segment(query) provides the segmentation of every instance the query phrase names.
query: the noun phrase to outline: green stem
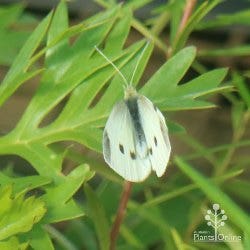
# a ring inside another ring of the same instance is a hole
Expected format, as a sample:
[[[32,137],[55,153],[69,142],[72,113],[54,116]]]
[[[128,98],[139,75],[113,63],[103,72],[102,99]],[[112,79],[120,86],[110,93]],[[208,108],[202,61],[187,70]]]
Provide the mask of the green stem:
[[[241,139],[244,134],[248,123],[250,119],[250,112],[248,109],[244,115],[241,123],[239,127],[236,131],[234,131],[232,142],[232,147],[229,148],[221,163],[215,172],[215,176],[217,176],[223,174],[226,170],[230,164],[232,158],[234,154],[237,147],[235,146],[234,145],[238,143]]]
[[[51,235],[53,239],[55,239],[56,242],[64,248],[68,250],[75,250],[79,249],[77,247],[73,245],[73,243],[66,238],[63,234],[53,227],[49,225],[46,225],[45,228],[47,232]]]

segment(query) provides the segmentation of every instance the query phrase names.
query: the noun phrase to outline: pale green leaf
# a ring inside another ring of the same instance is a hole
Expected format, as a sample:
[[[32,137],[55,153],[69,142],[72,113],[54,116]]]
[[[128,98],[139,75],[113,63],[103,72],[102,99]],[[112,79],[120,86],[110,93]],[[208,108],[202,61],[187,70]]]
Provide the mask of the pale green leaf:
[[[28,245],[28,243],[20,243],[17,237],[10,237],[8,240],[4,241],[0,241],[0,249],[3,250],[23,250],[27,249]]]
[[[0,241],[21,232],[26,232],[32,229],[33,225],[39,221],[44,215],[46,211],[44,202],[39,198],[31,197],[24,199],[23,195],[15,197],[11,197],[12,189],[8,186],[4,188],[1,188],[1,192],[6,191],[5,195],[0,197],[0,202],[2,205],[0,213],[1,214],[0,225]]]
[[[47,184],[51,182],[52,181],[48,178],[37,175],[37,176],[16,177],[10,177],[0,172],[0,181],[1,185],[5,186],[6,185],[13,185],[13,193],[16,194],[21,194],[24,192],[26,192],[35,188],[40,187]]]

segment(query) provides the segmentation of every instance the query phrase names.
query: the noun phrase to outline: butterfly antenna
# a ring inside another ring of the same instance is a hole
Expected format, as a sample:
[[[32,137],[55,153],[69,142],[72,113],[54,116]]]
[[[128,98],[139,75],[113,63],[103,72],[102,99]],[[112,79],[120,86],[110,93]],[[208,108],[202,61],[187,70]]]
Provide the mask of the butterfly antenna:
[[[114,68],[120,75],[124,81],[127,88],[128,84],[129,85],[127,80],[119,69],[106,55],[96,46],[95,47],[96,51],[100,53],[99,54],[103,56]]]
[[[138,59],[134,70],[132,75],[130,83],[132,84],[133,82],[134,77],[140,62],[144,54],[144,53],[149,45],[150,43],[150,41],[148,41],[143,49],[143,50],[140,55],[139,59]]]

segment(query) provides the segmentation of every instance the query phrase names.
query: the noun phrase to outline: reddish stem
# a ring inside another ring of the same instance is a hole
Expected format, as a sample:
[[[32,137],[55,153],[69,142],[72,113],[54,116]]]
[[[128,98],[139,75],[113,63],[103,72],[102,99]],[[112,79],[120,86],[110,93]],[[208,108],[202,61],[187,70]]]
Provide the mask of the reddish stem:
[[[194,8],[196,4],[197,0],[186,0],[186,3],[183,14],[182,19],[179,26],[178,30],[177,35],[182,32],[187,23],[189,18],[191,15]]]
[[[178,40],[188,21],[196,4],[197,0],[186,0],[186,4],[184,9],[182,18],[180,23],[175,37],[175,41],[174,43]],[[167,54],[167,58],[170,58],[172,56],[172,52],[173,52],[171,47],[170,47]]]
[[[120,201],[116,216],[110,235],[110,250],[115,250],[116,245],[116,241],[119,233],[120,227],[124,217],[127,205],[130,195],[132,187],[132,183],[128,181],[126,181],[124,182],[123,191]]]

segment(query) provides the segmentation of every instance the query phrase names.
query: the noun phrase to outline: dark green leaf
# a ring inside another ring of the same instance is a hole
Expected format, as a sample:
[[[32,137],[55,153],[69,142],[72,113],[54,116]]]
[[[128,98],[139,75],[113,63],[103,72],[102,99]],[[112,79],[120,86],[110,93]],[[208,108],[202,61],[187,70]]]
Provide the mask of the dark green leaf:
[[[219,15],[214,19],[216,20],[211,20],[209,21],[207,20],[199,24],[197,28],[200,29],[206,29],[211,28],[222,27],[239,24],[248,25],[250,25],[250,10],[248,9],[234,13],[229,14]]]
[[[245,103],[250,110],[250,92],[249,88],[246,83],[243,77],[241,77],[238,73],[234,73],[233,76],[233,82],[237,88],[239,92],[240,95]]]
[[[108,250],[109,248],[109,226],[105,213],[104,209],[101,204],[97,197],[95,192],[91,189],[89,185],[85,184],[85,193],[87,197],[87,201],[88,203],[90,216],[95,226],[100,247],[100,249],[104,250]]]
[[[205,50],[201,50],[198,52],[198,56],[203,57],[217,57],[221,56],[226,57],[243,56],[249,56],[250,54],[250,46],[248,45],[240,45],[242,46],[237,46],[224,48],[216,49]]]

